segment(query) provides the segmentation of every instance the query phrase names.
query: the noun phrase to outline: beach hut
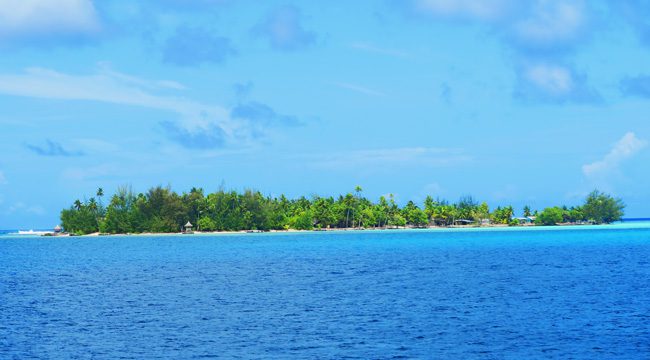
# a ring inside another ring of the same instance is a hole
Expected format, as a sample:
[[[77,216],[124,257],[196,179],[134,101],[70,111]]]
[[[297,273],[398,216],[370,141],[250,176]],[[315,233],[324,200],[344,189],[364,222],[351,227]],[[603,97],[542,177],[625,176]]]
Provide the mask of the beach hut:
[[[193,225],[188,221],[184,226],[184,233],[193,233]]]
[[[533,225],[535,222],[536,217],[534,216],[525,216],[523,217],[512,217],[512,220],[516,220],[520,225]]]
[[[473,220],[465,219],[458,219],[454,221],[454,223],[455,225],[464,226],[470,225],[474,223],[474,221]]]
[[[61,233],[62,229],[60,225],[56,225],[54,228],[54,233],[56,234]]]

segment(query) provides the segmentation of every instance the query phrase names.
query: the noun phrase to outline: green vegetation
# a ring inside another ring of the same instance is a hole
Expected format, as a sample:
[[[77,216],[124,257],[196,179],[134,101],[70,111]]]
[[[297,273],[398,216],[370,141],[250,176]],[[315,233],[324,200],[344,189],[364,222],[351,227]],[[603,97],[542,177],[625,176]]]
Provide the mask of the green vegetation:
[[[563,221],[563,210],[558,207],[550,207],[545,209],[538,215],[536,219],[536,223],[542,225],[555,225]]]
[[[607,223],[619,220],[624,214],[625,205],[621,199],[616,199],[604,193],[595,190],[588,195],[585,204],[581,210],[583,217],[591,220],[598,224]]]
[[[555,225],[559,223],[589,223],[600,224],[609,223],[620,220],[624,214],[625,205],[621,199],[614,198],[607,194],[594,190],[586,197],[584,205],[570,208],[565,207],[553,207],[544,209],[536,218],[536,224],[543,225]]]
[[[289,199],[282,195],[278,197],[264,196],[260,192],[249,190],[242,192],[220,190],[206,195],[202,189],[193,188],[187,193],[178,194],[170,189],[158,186],[137,195],[128,187],[119,187],[105,207],[103,202],[104,191],[100,187],[93,198],[85,201],[76,200],[71,207],[61,212],[62,225],[66,232],[79,234],[100,233],[132,233],[155,232],[169,233],[180,232],[184,224],[190,221],[198,231],[283,230],[293,229],[302,230],[337,228],[376,228],[413,227],[492,224],[507,225],[517,225],[534,221],[539,225],[554,225],[560,223],[579,223],[583,222],[606,223],[618,220],[622,217],[624,205],[622,201],[597,191],[591,193],[581,207],[553,207],[544,209],[539,214],[526,206],[523,211],[525,218],[517,220],[512,206],[499,206],[491,212],[487,202],[479,203],[469,196],[463,197],[455,204],[428,196],[421,207],[412,201],[400,208],[396,203],[393,195],[383,196],[375,203],[362,196],[363,189],[358,186],[350,193],[336,197],[320,197]]]

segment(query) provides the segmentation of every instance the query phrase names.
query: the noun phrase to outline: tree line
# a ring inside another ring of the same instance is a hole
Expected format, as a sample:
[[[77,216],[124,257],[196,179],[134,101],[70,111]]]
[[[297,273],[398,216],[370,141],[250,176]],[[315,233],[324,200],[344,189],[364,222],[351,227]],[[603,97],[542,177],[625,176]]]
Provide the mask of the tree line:
[[[277,197],[265,196],[258,191],[248,190],[241,192],[220,190],[206,195],[203,189],[198,188],[179,194],[166,187],[153,187],[144,193],[134,193],[130,187],[123,186],[118,188],[107,205],[103,205],[104,191],[100,187],[95,196],[83,201],[77,200],[68,208],[61,211],[61,225],[67,233],[86,234],[98,232],[114,234],[151,232],[162,233],[180,232],[188,221],[199,231],[284,230],[292,229],[303,230],[338,228],[363,228],[414,227],[464,225],[501,224],[514,226],[530,220],[539,225],[554,225],[560,223],[577,223],[581,222],[608,223],[622,219],[624,206],[621,200],[595,190],[585,200],[584,205],[571,207],[550,207],[539,212],[527,206],[523,208],[523,219],[514,218],[515,213],[512,206],[498,207],[491,210],[486,202],[478,202],[468,195],[453,203],[427,196],[422,206],[410,201],[400,208],[392,195],[382,196],[374,203],[362,195],[363,189],[358,185],[353,192],[335,197],[322,197],[318,196],[289,199],[283,195]]]

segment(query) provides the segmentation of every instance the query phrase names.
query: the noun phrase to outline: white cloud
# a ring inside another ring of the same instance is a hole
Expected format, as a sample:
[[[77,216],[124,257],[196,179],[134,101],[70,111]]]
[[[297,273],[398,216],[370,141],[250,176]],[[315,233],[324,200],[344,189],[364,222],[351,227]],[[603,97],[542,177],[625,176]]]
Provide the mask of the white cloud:
[[[253,31],[258,35],[267,38],[274,49],[286,51],[296,50],[304,48],[315,42],[317,35],[313,32],[305,29],[302,24],[302,15],[299,9],[294,6],[289,5],[276,8],[254,27]]]
[[[136,106],[170,112],[178,114],[180,127],[189,134],[205,134],[217,128],[225,135],[226,142],[240,145],[253,140],[251,126],[248,122],[231,119],[229,110],[219,105],[206,104],[183,97],[156,94],[160,90],[167,90],[171,88],[182,88],[182,85],[166,81],[152,81],[138,78],[102,68],[97,73],[89,75],[72,75],[41,68],[29,68],[19,74],[0,74],[0,92],[8,95],[61,100],[94,101],[124,105]]]
[[[569,93],[574,89],[573,80],[571,72],[567,68],[560,66],[540,64],[529,67],[525,72],[526,79],[549,93],[556,95],[561,95]]]
[[[447,19],[467,19],[479,22],[491,27],[494,33],[500,34],[518,50],[537,49],[546,49],[553,50],[558,46],[565,46],[570,43],[575,44],[578,38],[584,31],[589,23],[589,8],[584,0],[528,0],[524,1],[514,0],[411,0],[410,4],[417,12]]]
[[[550,0],[541,0],[534,2],[529,16],[516,22],[514,26],[515,31],[519,38],[526,41],[531,41],[541,44],[567,40],[578,34],[586,22],[585,15],[585,7],[582,1]]]
[[[582,0],[413,0],[401,2],[419,13],[453,21],[459,19],[481,24],[490,35],[494,35],[514,52],[519,61],[535,62],[550,61],[557,62],[560,56],[576,49],[580,44],[584,44],[587,36],[597,30],[592,19],[597,17],[598,5]],[[569,67],[547,64],[534,64],[517,69],[518,82],[514,95],[521,99],[560,102],[596,103],[602,101],[602,97],[586,84],[586,76],[574,71]]]
[[[622,162],[630,158],[647,146],[647,141],[637,138],[633,132],[628,132],[617,142],[614,145],[608,154],[601,160],[583,166],[582,170],[585,176],[590,179],[601,178],[617,171]]]
[[[533,63],[524,64],[518,68],[518,82],[515,92],[515,96],[528,101],[532,100],[536,101],[562,103],[564,102],[587,103],[597,103],[602,101],[601,95],[594,89],[590,87],[586,75],[579,73],[570,67],[562,64],[533,62]]]
[[[0,0],[0,37],[15,36],[50,35],[53,33],[64,34],[96,32],[99,28],[99,23],[94,5],[91,0]]]

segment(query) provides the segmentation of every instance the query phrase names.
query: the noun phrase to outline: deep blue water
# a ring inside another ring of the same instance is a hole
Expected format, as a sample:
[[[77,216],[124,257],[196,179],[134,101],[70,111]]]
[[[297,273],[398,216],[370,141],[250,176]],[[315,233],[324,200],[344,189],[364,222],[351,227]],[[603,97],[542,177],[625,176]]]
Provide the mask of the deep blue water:
[[[593,229],[501,231],[403,231],[195,236],[64,238],[0,236],[0,359],[51,358],[290,358],[448,358],[523,359],[527,358],[626,359],[649,359],[650,351],[650,228],[610,228]]]

